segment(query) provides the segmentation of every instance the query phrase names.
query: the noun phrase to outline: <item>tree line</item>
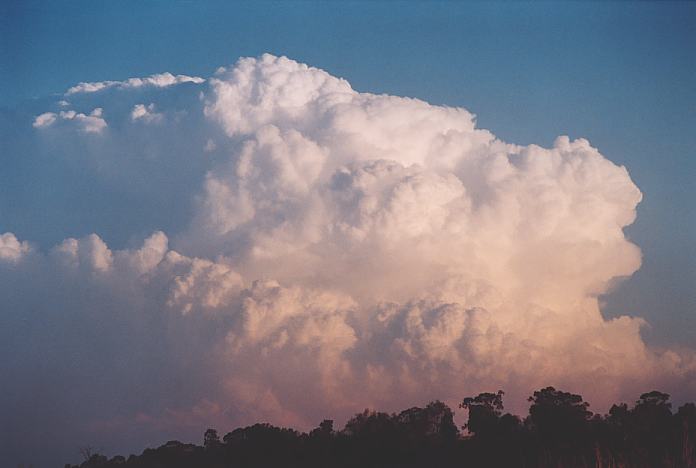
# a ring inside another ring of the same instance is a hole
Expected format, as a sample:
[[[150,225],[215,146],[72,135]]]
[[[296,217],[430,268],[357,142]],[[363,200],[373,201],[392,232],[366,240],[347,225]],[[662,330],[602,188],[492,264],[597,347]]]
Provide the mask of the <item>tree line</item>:
[[[82,465],[65,464],[65,468],[221,468],[226,467],[255,468],[298,467],[321,468],[496,467],[640,467],[696,467],[696,405],[688,402],[674,411],[667,394],[656,391],[643,394],[631,407],[624,403],[613,405],[607,414],[593,414],[581,396],[549,387],[536,391],[530,398],[529,414],[524,418],[504,412],[503,391],[464,398],[459,407],[468,410],[468,421],[460,430],[454,422],[454,411],[441,401],[435,401],[424,407],[415,407],[393,414],[367,410],[354,416],[338,431],[331,420],[324,420],[314,429],[306,433],[262,423],[235,429],[221,437],[215,428],[205,431],[201,445],[170,441],[157,448],[148,448],[139,455],[107,457],[87,451]]]

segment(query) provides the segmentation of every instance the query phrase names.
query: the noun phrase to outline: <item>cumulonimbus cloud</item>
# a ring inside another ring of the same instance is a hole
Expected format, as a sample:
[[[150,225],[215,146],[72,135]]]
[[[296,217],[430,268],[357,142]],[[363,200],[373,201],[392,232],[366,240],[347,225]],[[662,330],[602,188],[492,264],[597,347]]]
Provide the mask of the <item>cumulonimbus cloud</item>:
[[[0,238],[0,265],[3,277],[46,285],[46,298],[36,310],[70,309],[91,324],[91,315],[105,303],[111,314],[97,314],[142,351],[153,350],[168,379],[190,374],[186,395],[162,398],[158,407],[134,399],[127,411],[144,424],[186,409],[215,408],[209,419],[222,418],[232,424],[264,419],[306,427],[329,415],[347,415],[363,407],[397,408],[438,398],[454,403],[466,394],[505,388],[518,408],[534,388],[551,384],[580,392],[599,407],[652,386],[696,390],[694,351],[657,350],[646,346],[639,333],[644,321],[631,317],[603,319],[597,300],[616,278],[630,275],[640,267],[640,249],[626,238],[622,229],[633,222],[641,194],[626,170],[603,157],[587,140],[558,137],[551,148],[507,144],[479,127],[466,109],[430,105],[422,100],[357,92],[344,80],[286,58],[266,55],[220,69],[201,88],[201,107],[176,110],[169,101],[140,106],[114,117],[124,122],[148,116],[155,107],[164,114],[185,111],[194,116],[197,135],[204,135],[199,154],[162,154],[184,167],[188,158],[206,161],[205,176],[190,181],[197,189],[191,220],[170,238],[158,231],[139,248],[113,251],[97,236],[67,240],[46,254],[7,234]],[[136,365],[115,371],[136,386],[156,386]],[[42,114],[35,119],[36,132],[53,123],[59,114]],[[130,353],[110,348],[110,360]],[[94,90],[83,83],[67,94]],[[129,93],[136,87],[120,83],[118,92]],[[110,109],[96,94],[92,105]],[[153,334],[165,342],[143,344]],[[117,129],[111,131],[111,144],[118,144]],[[144,354],[144,368],[155,364]],[[101,422],[114,415],[98,413]],[[162,127],[172,123],[157,117]]]

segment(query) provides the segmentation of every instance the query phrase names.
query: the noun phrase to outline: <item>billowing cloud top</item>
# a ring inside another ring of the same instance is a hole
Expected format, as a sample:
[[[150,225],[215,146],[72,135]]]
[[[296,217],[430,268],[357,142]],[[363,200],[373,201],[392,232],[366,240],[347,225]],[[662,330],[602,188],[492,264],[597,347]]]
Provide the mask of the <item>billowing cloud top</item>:
[[[580,392],[599,407],[654,385],[696,390],[693,352],[649,349],[640,338],[641,318],[603,319],[597,301],[615,278],[630,275],[640,267],[640,250],[625,237],[623,228],[633,222],[641,194],[626,170],[603,157],[588,141],[560,136],[551,148],[507,144],[477,125],[466,109],[434,106],[420,100],[357,92],[344,80],[286,58],[268,55],[244,59],[205,80],[166,74],[120,82],[82,83],[67,92],[72,95],[113,87],[129,105],[121,108],[94,92],[84,104],[92,113],[51,112],[37,116],[33,125],[40,138],[59,138],[45,129],[62,120],[78,121],[83,131],[69,134],[76,146],[84,149],[84,170],[93,170],[91,158],[99,159],[99,178],[106,171],[143,196],[180,191],[192,200],[191,216],[169,236],[157,231],[139,249],[111,250],[98,235],[67,240],[45,253],[5,233],[0,239],[0,270],[12,283],[10,316],[28,314],[72,331],[50,340],[63,353],[50,356],[52,377],[62,373],[85,380],[97,362],[62,362],[87,351],[109,372],[73,395],[59,395],[70,401],[91,390],[111,388],[79,423],[91,429],[196,427],[218,421],[230,425],[263,419],[306,427],[329,415],[346,415],[364,407],[397,408],[438,398],[453,402],[468,394],[505,388],[517,410],[532,389],[551,384]],[[160,99],[156,89],[144,97],[138,87],[171,85],[192,81],[202,100]],[[74,327],[110,336],[107,343],[73,341]],[[133,137],[151,150],[141,158],[118,148],[132,148]],[[33,349],[17,344],[27,360],[40,358],[48,348]],[[197,144],[185,151],[165,143],[170,140]],[[137,188],[137,178],[151,176],[147,190]],[[103,409],[120,398],[118,416]],[[172,184],[161,172],[176,174],[183,183]],[[157,133],[136,128],[157,122]],[[21,406],[22,394],[3,400]],[[99,146],[85,132],[105,138]]]

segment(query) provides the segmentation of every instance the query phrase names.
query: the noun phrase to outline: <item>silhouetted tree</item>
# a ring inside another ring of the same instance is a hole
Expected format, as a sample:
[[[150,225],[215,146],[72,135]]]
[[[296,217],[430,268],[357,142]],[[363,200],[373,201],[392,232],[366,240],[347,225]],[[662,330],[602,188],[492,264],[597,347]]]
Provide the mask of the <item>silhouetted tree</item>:
[[[657,391],[652,391],[641,395],[634,408],[630,419],[631,427],[628,435],[633,439],[632,444],[651,465],[656,466],[666,457],[668,442],[673,439],[671,405],[668,394]]]
[[[333,427],[334,421],[332,420],[323,420],[317,429],[322,434],[328,435],[332,435],[334,431],[333,432]]]
[[[496,393],[481,393],[475,397],[465,397],[458,407],[468,409],[469,415],[468,422],[462,427],[475,435],[484,436],[495,433],[497,429],[498,421],[504,408],[502,400],[504,391],[500,390]]]
[[[520,419],[516,416],[507,413],[503,414],[504,405],[502,399],[504,392],[500,390],[496,393],[482,393],[474,397],[466,397],[458,407],[468,409],[468,422],[462,427],[474,436],[469,440],[470,450],[469,458],[473,460],[475,465],[484,466],[513,466],[525,464],[524,456],[522,452],[522,428]],[[499,449],[506,446],[505,450]]]
[[[117,455],[110,459],[89,449],[82,452],[86,459],[81,465],[67,468],[261,468],[272,467],[295,468],[381,468],[528,467],[576,467],[647,468],[662,467],[696,468],[696,406],[692,403],[685,404],[673,415],[668,394],[654,391],[641,395],[632,408],[625,404],[613,405],[607,415],[593,415],[581,396],[548,387],[537,391],[530,398],[529,415],[522,424],[519,417],[503,412],[503,392],[485,393],[463,399],[460,407],[469,410],[468,435],[461,437],[454,422],[454,412],[444,402],[434,401],[423,407],[413,407],[395,414],[366,410],[350,419],[342,430],[336,431],[332,420],[325,420],[307,434],[262,423],[227,432],[221,442],[216,429],[205,430],[202,447],[171,440],[159,447],[125,458]]]
[[[454,414],[450,408],[442,402],[438,401],[430,402],[425,408],[414,407],[403,411],[396,417],[396,421],[409,439],[417,439],[434,438],[449,439],[456,438],[458,431],[454,421]]]
[[[94,448],[90,446],[84,446],[79,449],[79,452],[82,457],[84,461],[88,461],[92,456],[95,452]]]
[[[583,401],[582,396],[557,390],[553,387],[547,387],[534,393],[528,400],[532,403],[529,410],[529,420],[536,431],[540,434],[543,439],[552,443],[558,443],[582,436],[592,415],[588,409],[589,403]]]
[[[675,416],[675,426],[681,430],[681,437],[679,438],[678,451],[679,455],[677,459],[682,466],[696,467],[696,405],[693,403],[687,403],[679,408]]]
[[[557,390],[553,387],[547,387],[534,393],[528,400],[532,403],[529,410],[529,416],[526,422],[536,436],[538,449],[537,462],[542,465],[558,463],[562,466],[580,466],[592,459],[596,458],[594,445],[592,441],[589,421],[593,414],[588,410],[589,404],[579,395]]]
[[[205,431],[204,436],[204,448],[208,450],[217,448],[220,444],[220,439],[217,430],[210,428]]]

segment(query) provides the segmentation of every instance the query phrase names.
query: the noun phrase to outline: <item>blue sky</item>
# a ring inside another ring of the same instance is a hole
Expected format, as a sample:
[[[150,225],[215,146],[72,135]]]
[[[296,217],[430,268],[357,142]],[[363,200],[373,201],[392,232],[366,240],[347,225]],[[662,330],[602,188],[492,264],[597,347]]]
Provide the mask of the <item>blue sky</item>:
[[[645,334],[661,343],[675,341],[685,344],[696,340],[696,183],[696,59],[692,49],[696,41],[696,7],[693,3],[555,2],[236,2],[9,2],[2,3],[0,104],[10,109],[64,90],[78,82],[128,78],[166,71],[204,76],[242,56],[256,56],[268,52],[308,63],[347,79],[356,90],[416,97],[438,104],[463,106],[477,115],[480,126],[513,143],[549,145],[558,134],[587,138],[612,161],[626,166],[644,195],[635,224],[627,232],[643,249],[644,267],[607,299],[607,314],[632,313],[648,318],[653,327]],[[6,151],[2,163],[6,167],[16,164]]]
[[[70,413],[70,427],[43,454],[45,460],[71,461],[76,438],[98,433],[108,452],[134,450],[172,438],[191,440],[201,431],[195,424],[174,430],[175,422],[218,408],[235,424],[249,417],[237,393],[230,397],[222,377],[244,371],[244,364],[215,360],[219,369],[206,361],[238,312],[233,299],[219,307],[224,320],[195,314],[203,293],[174,318],[166,302],[164,277],[172,271],[152,273],[138,249],[155,230],[165,231],[148,238],[153,252],[166,252],[166,240],[190,260],[234,283],[237,277],[216,254],[232,257],[258,242],[243,232],[216,239],[196,230],[195,212],[211,194],[204,191],[206,172],[223,185],[248,138],[225,129],[226,117],[203,115],[221,97],[208,83],[187,83],[169,88],[118,89],[64,96],[66,90],[79,82],[121,80],[166,72],[209,78],[219,66],[231,67],[240,57],[285,56],[347,80],[355,91],[418,98],[436,105],[463,107],[476,115],[477,125],[508,143],[552,147],[558,135],[588,139],[609,161],[625,166],[643,195],[635,223],[624,232],[642,251],[642,268],[601,298],[605,317],[638,316],[650,323],[641,332],[651,350],[693,348],[696,337],[696,2],[298,2],[88,1],[42,2],[9,0],[0,4],[0,233],[14,233],[0,241],[16,250],[0,250],[0,276],[0,332],[0,356],[17,353],[0,364],[19,384],[0,390],[0,414],[26,425],[0,439],[23,442],[9,457],[15,466],[23,453],[32,452],[30,439],[50,438]],[[58,101],[64,98],[86,119],[95,106],[103,106],[110,130],[99,137],[79,132],[78,121],[61,120]],[[80,262],[92,261],[91,268],[65,274],[53,247],[69,237],[81,239],[64,245],[60,254],[82,248]],[[631,343],[632,322],[600,322],[602,340]],[[158,278],[160,289],[122,279],[138,267]],[[239,253],[240,277],[250,284],[269,264],[246,264]],[[148,126],[131,113],[138,105],[152,102],[153,121],[167,124]],[[114,251],[113,282],[94,282],[95,272],[110,262],[107,250]],[[319,421],[335,408],[327,403],[323,408],[300,408],[296,414]],[[685,377],[656,380],[688,392],[694,383],[693,372]],[[318,141],[332,123],[320,118],[316,129],[299,128]],[[33,119],[50,109],[58,123],[38,129]],[[616,271],[630,271],[630,252],[616,253]],[[608,206],[613,202],[612,187],[600,187],[598,198]],[[396,272],[392,283],[419,291]],[[32,257],[15,237],[44,253]],[[587,297],[569,292],[569,309]],[[297,66],[268,58],[270,69]],[[71,392],[62,390],[78,380],[91,383]],[[357,361],[376,352],[370,347],[353,354]],[[542,306],[558,306],[551,294],[540,299]],[[305,269],[288,262],[291,275],[301,276]],[[292,408],[294,390],[278,399]],[[301,277],[295,287],[318,286]],[[604,175],[622,183],[611,167]],[[53,402],[51,412],[33,402]],[[246,296],[264,295],[263,284]],[[387,101],[395,107],[414,104],[406,101]],[[436,122],[443,109],[430,108]],[[602,333],[626,325],[615,336]],[[598,270],[615,271],[598,260]],[[219,146],[203,150],[215,137]],[[190,245],[211,242],[208,250]],[[273,222],[263,219],[259,231]],[[353,409],[340,407],[339,417]],[[371,307],[377,300],[365,293]],[[300,77],[310,81],[313,70]],[[237,78],[221,75],[230,84]]]

